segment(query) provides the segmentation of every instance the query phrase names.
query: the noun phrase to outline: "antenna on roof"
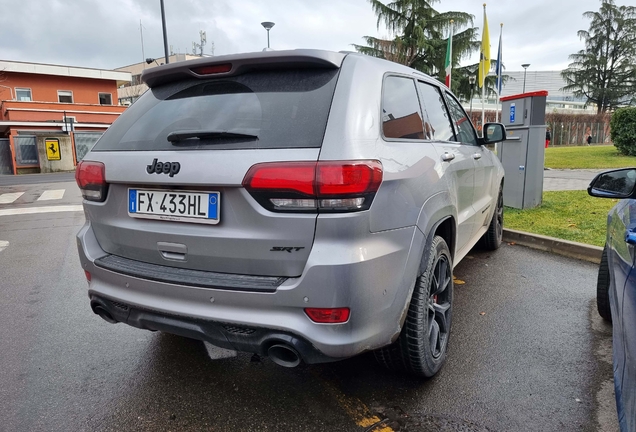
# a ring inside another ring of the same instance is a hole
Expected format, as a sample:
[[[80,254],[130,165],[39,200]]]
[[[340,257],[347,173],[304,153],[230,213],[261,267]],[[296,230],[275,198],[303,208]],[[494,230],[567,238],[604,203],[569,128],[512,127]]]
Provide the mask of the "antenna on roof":
[[[204,45],[205,46],[207,41],[206,32],[201,30],[199,33],[200,35],[200,43],[197,43],[193,41],[193,55],[198,55],[203,58]],[[199,53],[197,53],[197,49],[199,49]]]
[[[146,59],[144,50],[143,31],[143,27],[144,29],[140,18],[140,25],[139,29],[140,29],[141,42],[142,58],[143,60],[142,63],[145,70],[145,59]]]

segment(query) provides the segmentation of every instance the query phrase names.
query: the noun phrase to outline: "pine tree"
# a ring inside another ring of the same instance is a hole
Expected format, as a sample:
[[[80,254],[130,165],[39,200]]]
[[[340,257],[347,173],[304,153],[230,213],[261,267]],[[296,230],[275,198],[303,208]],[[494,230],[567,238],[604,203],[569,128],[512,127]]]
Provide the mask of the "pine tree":
[[[468,13],[451,11],[440,13],[433,8],[432,4],[441,0],[396,0],[386,4],[378,0],[369,0],[378,19],[378,28],[382,21],[392,33],[396,35],[392,40],[381,39],[369,36],[363,36],[367,45],[353,45],[358,52],[382,58],[406,65],[438,78],[444,83],[444,65],[449,32],[452,20],[454,21],[453,52],[453,64],[457,65],[461,59],[468,58],[474,52],[479,50],[480,43],[477,39],[478,29],[473,27],[474,16]]]
[[[585,41],[585,48],[570,56],[571,64],[561,73],[567,84],[563,89],[572,91],[575,96],[585,98],[588,103],[596,104],[598,113],[614,110],[619,106],[633,103],[635,99],[636,81],[636,6],[616,6],[615,0],[603,0],[598,12],[591,11],[585,12],[583,16],[591,20],[589,30],[579,30],[578,37]]]

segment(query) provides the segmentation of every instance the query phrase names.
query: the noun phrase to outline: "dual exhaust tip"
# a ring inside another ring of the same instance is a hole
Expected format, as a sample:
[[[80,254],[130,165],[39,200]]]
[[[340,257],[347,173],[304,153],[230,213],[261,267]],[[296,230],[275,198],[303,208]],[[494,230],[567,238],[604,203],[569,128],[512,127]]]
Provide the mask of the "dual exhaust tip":
[[[299,353],[292,347],[288,345],[284,344],[273,344],[268,350],[268,356],[272,361],[280,366],[291,368],[298,366],[300,364],[301,360]]]
[[[97,302],[91,302],[91,307],[94,313],[98,315],[103,319],[108,322],[112,324],[116,324],[118,321],[113,318],[113,317],[107,309],[99,303]]]
[[[301,363],[301,358],[297,350],[286,344],[277,343],[269,347],[267,354],[272,361],[280,366],[290,368],[296,367]],[[93,312],[109,323],[114,324],[118,322],[113,317],[107,309],[98,302],[91,302],[91,307]]]

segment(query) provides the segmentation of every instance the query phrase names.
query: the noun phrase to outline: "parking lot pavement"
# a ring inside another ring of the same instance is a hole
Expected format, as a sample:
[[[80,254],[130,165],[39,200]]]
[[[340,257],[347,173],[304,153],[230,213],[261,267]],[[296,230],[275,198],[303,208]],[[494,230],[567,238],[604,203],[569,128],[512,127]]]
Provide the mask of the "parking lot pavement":
[[[544,171],[544,178],[543,191],[550,191],[573,190],[587,190],[588,185],[598,173],[605,171],[605,170],[588,169],[566,170],[560,170],[552,169]]]
[[[456,268],[454,319],[448,362],[437,377],[427,382],[387,371],[375,365],[369,353],[343,362],[286,369],[246,353],[211,361],[203,342],[106,323],[90,311],[85,278],[79,264],[74,236],[84,221],[82,212],[0,216],[0,270],[0,419],[1,429],[15,431],[86,430],[345,431],[591,431],[616,429],[611,376],[611,329],[597,318],[594,301],[597,266],[505,243],[497,253],[472,252]]]

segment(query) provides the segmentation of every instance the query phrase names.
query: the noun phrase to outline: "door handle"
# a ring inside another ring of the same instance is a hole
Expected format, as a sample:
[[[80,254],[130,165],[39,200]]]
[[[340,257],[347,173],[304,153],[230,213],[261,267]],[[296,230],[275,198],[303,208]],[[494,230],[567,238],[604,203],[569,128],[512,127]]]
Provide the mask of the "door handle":
[[[455,159],[455,154],[446,152],[441,156],[442,161],[447,162],[449,162]]]
[[[632,230],[627,230],[625,234],[625,242],[631,245],[636,245],[636,232],[635,232]]]
[[[480,153],[476,153],[472,155],[473,159],[478,160],[482,158],[482,154]]]

